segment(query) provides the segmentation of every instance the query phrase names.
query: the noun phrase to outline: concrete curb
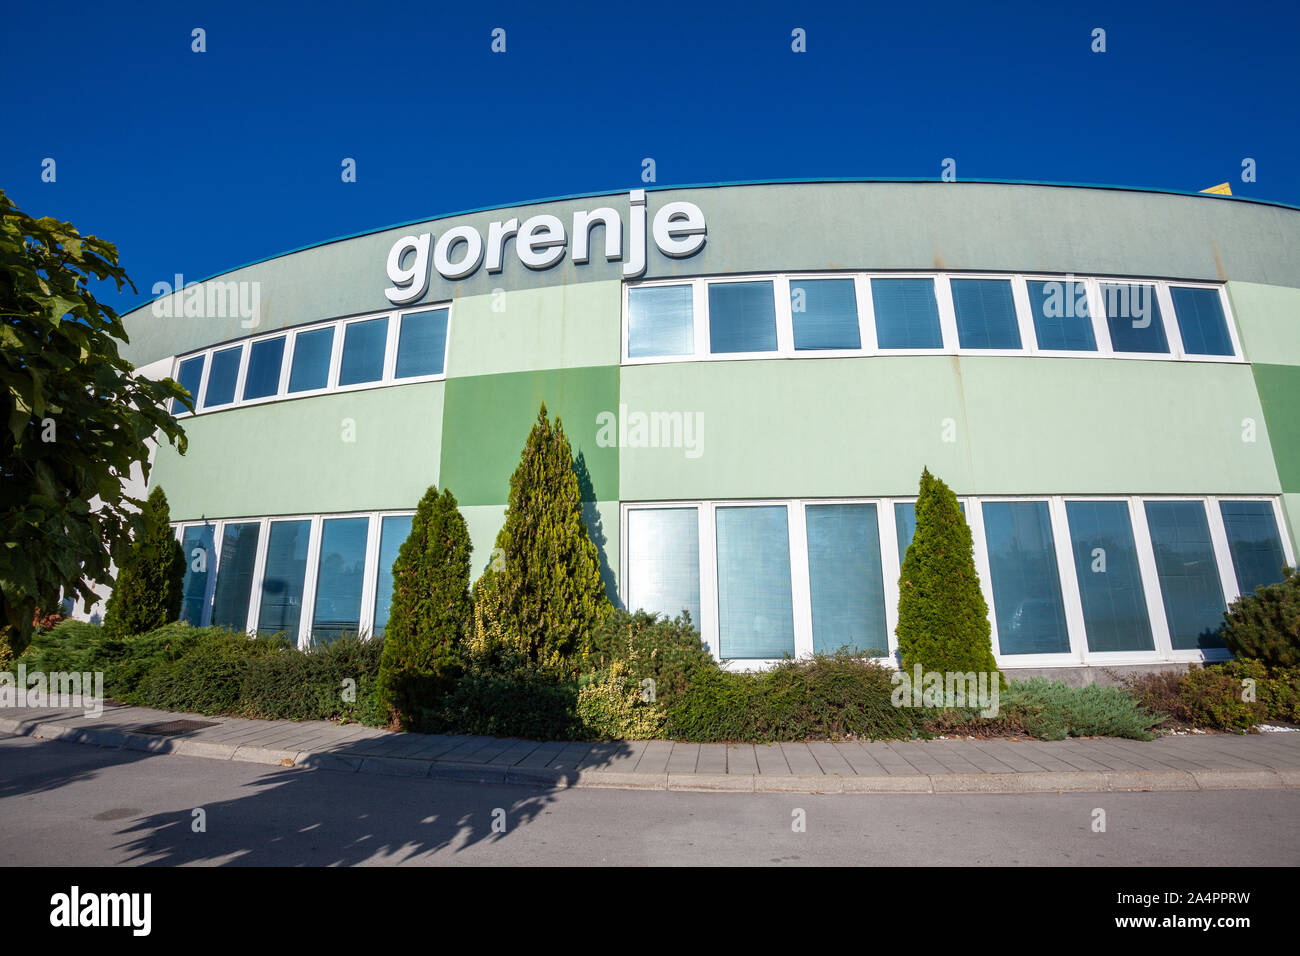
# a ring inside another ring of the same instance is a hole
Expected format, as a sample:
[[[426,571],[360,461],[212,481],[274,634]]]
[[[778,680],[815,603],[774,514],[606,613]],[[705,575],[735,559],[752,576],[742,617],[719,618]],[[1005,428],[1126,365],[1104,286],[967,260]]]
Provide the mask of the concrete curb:
[[[562,770],[385,756],[360,755],[154,736],[113,729],[75,728],[58,723],[0,718],[0,732],[161,755],[166,754],[295,768],[389,776],[427,777],[462,782],[539,787],[745,793],[1015,793],[1168,791],[1300,788],[1300,767],[1269,770],[1072,771],[1005,773],[885,774],[864,776],[671,772],[637,772],[590,769]]]

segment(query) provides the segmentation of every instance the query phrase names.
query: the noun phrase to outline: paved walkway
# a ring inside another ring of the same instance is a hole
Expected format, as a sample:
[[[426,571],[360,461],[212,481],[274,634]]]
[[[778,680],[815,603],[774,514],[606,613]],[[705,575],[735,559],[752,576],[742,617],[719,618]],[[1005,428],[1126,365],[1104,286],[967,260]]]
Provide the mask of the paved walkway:
[[[340,771],[531,785],[677,790],[828,792],[1027,792],[1300,788],[1300,733],[1163,737],[1151,742],[1104,738],[1058,741],[959,740],[750,744],[687,744],[664,741],[597,743],[551,743],[487,737],[409,734],[317,721],[268,721],[178,714],[142,708],[107,705],[102,715],[91,719],[78,710],[15,708],[0,710],[0,732],[152,752]],[[200,721],[204,726],[185,728],[164,726],[179,720]]]

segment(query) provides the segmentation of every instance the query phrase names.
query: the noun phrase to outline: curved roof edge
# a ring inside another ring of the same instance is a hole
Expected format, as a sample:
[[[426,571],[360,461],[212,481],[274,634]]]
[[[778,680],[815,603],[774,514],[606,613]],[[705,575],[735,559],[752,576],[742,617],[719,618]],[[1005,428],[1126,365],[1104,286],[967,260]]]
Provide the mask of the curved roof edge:
[[[924,177],[816,177],[710,182],[678,184],[653,184],[554,196],[470,208],[418,218],[330,238],[243,263],[223,270],[196,281],[206,282],[238,270],[335,243],[428,222],[508,208],[615,195],[637,188],[653,191],[763,185],[838,183],[930,183],[947,186],[967,184],[1002,185],[1023,185],[1043,187],[1074,188],[1182,196],[1277,207],[1300,212],[1300,206],[1273,200],[1152,187],[1135,187],[1090,183],[997,179],[963,179],[950,182]],[[148,306],[172,293],[167,293],[148,300],[121,315],[125,316]]]

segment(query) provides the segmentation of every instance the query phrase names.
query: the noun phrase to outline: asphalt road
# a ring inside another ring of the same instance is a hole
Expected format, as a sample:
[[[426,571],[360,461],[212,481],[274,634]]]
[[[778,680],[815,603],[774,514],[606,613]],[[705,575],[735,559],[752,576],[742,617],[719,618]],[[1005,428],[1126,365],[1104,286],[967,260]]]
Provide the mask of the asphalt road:
[[[1124,865],[1300,865],[1300,790],[1021,795],[791,794],[686,793],[580,789],[555,790],[302,770],[110,749],[0,735],[0,865],[225,864],[262,865],[466,864],[853,865]],[[1105,832],[1093,832],[1098,809],[1105,813]]]

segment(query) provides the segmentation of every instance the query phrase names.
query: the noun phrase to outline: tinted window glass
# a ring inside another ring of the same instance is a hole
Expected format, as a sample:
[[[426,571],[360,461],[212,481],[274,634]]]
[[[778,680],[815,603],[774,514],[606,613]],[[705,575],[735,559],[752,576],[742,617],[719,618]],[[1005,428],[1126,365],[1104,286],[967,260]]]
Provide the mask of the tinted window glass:
[[[984,349],[1020,349],[1021,341],[1010,280],[966,279],[950,279],[960,344],[961,348]]]
[[[276,394],[279,387],[285,344],[285,337],[279,337],[253,343],[250,348],[250,354],[243,392],[243,400],[266,397]]]
[[[1154,644],[1127,503],[1114,501],[1070,501],[1066,503],[1076,575],[1081,595],[1088,648],[1094,652],[1108,652],[1154,650]]]
[[[1161,313],[1154,286],[1143,284],[1122,284],[1102,283],[1100,287],[1113,349],[1117,352],[1150,353],[1169,353]]]
[[[1212,289],[1170,287],[1170,292],[1185,352],[1189,354],[1216,355],[1234,355],[1232,345],[1219,291]]]
[[[1038,349],[1057,351],[1096,351],[1096,344],[1086,294],[1086,287],[1083,283],[1052,281],[1027,281],[1028,295]]]
[[[291,641],[296,642],[301,618],[311,521],[305,519],[271,522],[270,527],[260,603],[258,633],[264,635],[286,632]]]
[[[900,568],[905,559],[907,549],[910,545],[914,535],[916,523],[914,502],[896,502],[894,506],[895,514],[896,535]],[[959,508],[964,518],[964,502],[958,501]]]
[[[373,633],[377,636],[383,636],[390,613],[393,594],[393,566],[402,545],[409,537],[413,523],[413,516],[386,516],[382,518],[378,576],[376,589]]]
[[[204,408],[224,405],[234,401],[236,387],[243,346],[226,349],[213,353],[211,367],[204,397]]]
[[[774,291],[771,281],[712,283],[708,286],[710,346],[712,353],[729,353],[775,351],[777,346]]]
[[[312,630],[313,638],[319,641],[329,641],[343,635],[359,632],[365,555],[368,535],[368,518],[359,517],[328,519],[322,521],[322,535]]]
[[[246,627],[260,528],[259,522],[226,524],[223,530],[221,553],[213,601],[212,625],[242,632]]]
[[[178,372],[177,382],[188,391],[192,397],[194,405],[198,407],[198,398],[201,385],[205,356],[201,355],[181,362]],[[189,413],[181,401],[173,401],[173,414],[177,415]]]
[[[1200,501],[1146,501],[1145,509],[1155,556],[1159,581],[1173,649],[1219,648],[1224,646],[1219,634],[1225,603],[1204,507]]]
[[[797,350],[842,349],[859,349],[861,344],[854,280],[850,279],[801,280],[791,278],[790,291],[794,346]]]
[[[339,386],[379,381],[383,374],[387,337],[388,319],[386,317],[347,324],[345,330],[342,361],[339,378]]]
[[[806,509],[806,521],[814,651],[831,653],[842,648],[883,657],[888,655],[888,641],[877,517],[875,504],[809,505]]]
[[[1286,562],[1273,506],[1268,501],[1220,501],[1220,507],[1240,593],[1251,594],[1260,586],[1282,581],[1282,569]]]
[[[404,378],[443,373],[449,313],[447,309],[438,309],[404,315],[401,319],[395,377]]]
[[[1048,506],[1042,501],[986,502],[982,507],[988,551],[999,647],[1001,654],[1067,653],[1070,649]]]
[[[878,345],[883,349],[916,349],[941,348],[943,344],[933,279],[871,279],[871,285]]]
[[[210,525],[188,527],[183,531],[182,544],[186,565],[182,586],[182,598],[181,619],[195,626],[202,626],[207,600],[209,573],[216,566],[213,545],[215,528]]]
[[[292,362],[288,392],[298,392],[324,388],[328,385],[334,330],[333,326],[299,333],[295,336]]]
[[[693,292],[689,284],[629,289],[629,357],[649,357],[693,354],[694,350],[693,313]]]
[[[685,610],[698,628],[700,617],[700,589],[698,515],[696,508],[673,508],[669,509],[636,509],[628,512],[628,607],[633,610],[640,609],[676,618]]]
[[[720,645],[720,657],[728,659],[772,659],[794,654],[794,638],[787,510],[783,505],[716,508],[717,566]]]

